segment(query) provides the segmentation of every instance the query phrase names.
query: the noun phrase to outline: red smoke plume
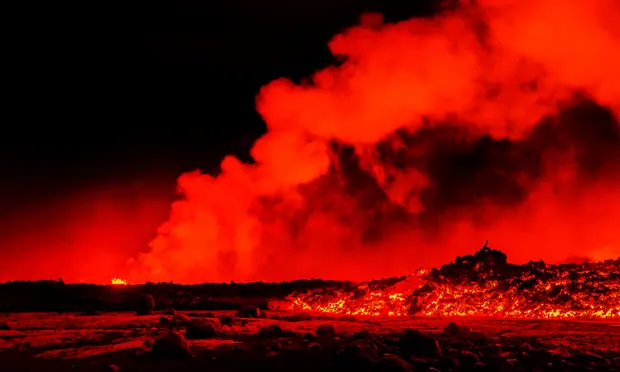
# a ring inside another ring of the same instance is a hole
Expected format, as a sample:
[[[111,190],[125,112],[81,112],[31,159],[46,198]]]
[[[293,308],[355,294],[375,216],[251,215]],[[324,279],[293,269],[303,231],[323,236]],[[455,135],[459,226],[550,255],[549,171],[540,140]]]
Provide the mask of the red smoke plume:
[[[133,281],[143,280],[189,282],[231,280],[281,280],[310,277],[356,279],[406,273],[422,265],[438,265],[477,248],[485,240],[508,254],[513,263],[532,259],[561,260],[574,255],[601,259],[620,255],[619,215],[620,199],[617,166],[620,155],[620,133],[616,116],[620,107],[620,79],[615,71],[620,64],[620,3],[615,0],[482,0],[440,13],[436,17],[383,25],[377,15],[364,16],[362,24],[334,37],[328,46],[341,63],[320,71],[300,85],[284,78],[264,86],[257,99],[257,107],[269,130],[251,149],[255,164],[244,164],[232,156],[224,159],[217,177],[196,172],[181,175],[178,184],[184,198],[173,204],[169,221],[162,225],[148,252],[137,259]]]

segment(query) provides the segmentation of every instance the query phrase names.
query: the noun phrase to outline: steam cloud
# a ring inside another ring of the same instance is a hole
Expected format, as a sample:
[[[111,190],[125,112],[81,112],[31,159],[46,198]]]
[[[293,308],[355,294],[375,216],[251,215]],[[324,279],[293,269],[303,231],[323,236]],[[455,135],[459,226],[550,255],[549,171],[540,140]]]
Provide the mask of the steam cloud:
[[[223,159],[218,177],[194,172],[182,175],[177,182],[184,198],[173,204],[169,220],[161,226],[148,251],[136,260],[133,280],[192,282],[234,280],[282,280],[312,277],[358,279],[407,273],[421,265],[444,264],[456,255],[469,253],[487,239],[516,262],[533,259],[556,261],[575,256],[602,259],[620,256],[618,161],[620,157],[620,131],[616,116],[620,107],[620,77],[615,71],[620,64],[620,3],[616,0],[483,0],[449,9],[431,19],[416,19],[384,25],[376,15],[363,16],[362,24],[334,37],[328,47],[343,62],[318,72],[301,85],[284,78],[264,86],[257,98],[257,107],[269,130],[250,150],[256,164],[244,164],[232,156]]]

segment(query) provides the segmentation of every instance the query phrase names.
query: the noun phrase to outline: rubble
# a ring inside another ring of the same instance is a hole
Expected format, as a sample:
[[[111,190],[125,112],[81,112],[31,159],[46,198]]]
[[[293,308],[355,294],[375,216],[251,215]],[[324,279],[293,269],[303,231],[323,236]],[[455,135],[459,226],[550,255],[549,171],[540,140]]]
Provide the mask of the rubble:
[[[438,269],[420,270],[411,277],[419,278],[419,286],[404,290],[402,283],[414,281],[409,278],[395,278],[390,282],[385,280],[365,283],[351,289],[340,288],[302,293],[294,295],[292,308],[296,310],[351,315],[372,315],[479,316],[497,316],[521,318],[574,318],[589,319],[620,318],[620,259],[596,263],[589,262],[554,265],[540,261],[519,265],[509,263],[505,254],[485,246],[473,255],[457,257],[455,261]],[[453,336],[462,336],[465,331],[450,326],[445,331]]]

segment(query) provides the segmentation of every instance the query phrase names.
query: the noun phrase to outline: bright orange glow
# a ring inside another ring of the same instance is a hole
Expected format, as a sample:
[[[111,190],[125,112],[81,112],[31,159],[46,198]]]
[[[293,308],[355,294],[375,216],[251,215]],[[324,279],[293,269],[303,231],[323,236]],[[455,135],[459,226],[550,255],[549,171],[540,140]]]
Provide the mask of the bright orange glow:
[[[4,265],[0,273],[0,282],[11,280],[34,280],[62,278],[66,283],[109,283],[111,276],[117,276],[129,280],[127,262],[130,257],[145,249],[159,223],[165,219],[173,196],[170,192],[170,181],[154,177],[145,177],[142,181],[136,182],[101,184],[76,194],[64,195],[53,201],[22,208],[0,224],[2,235],[2,248],[0,252],[0,261]]]
[[[124,280],[119,278],[114,277],[111,281],[111,284],[114,285],[125,285],[129,284]]]
[[[601,263],[554,265],[537,262],[519,266],[509,266],[506,274],[502,275],[499,268],[483,267],[485,261],[473,263],[470,271],[460,271],[473,280],[463,280],[463,278],[446,276],[458,271],[458,265],[450,265],[452,269],[421,275],[426,281],[416,288],[403,292],[396,286],[381,288],[372,287],[366,284],[351,291],[336,290],[319,293],[300,294],[293,298],[292,309],[307,311],[352,315],[372,315],[397,316],[408,315],[445,316],[493,316],[523,318],[555,318],[620,319],[620,259]],[[471,255],[462,260],[464,266],[472,262]]]
[[[620,254],[619,218],[620,212],[620,131],[617,120],[620,103],[620,75],[613,66],[620,66],[620,23],[616,19],[620,5],[617,0],[483,0],[434,17],[384,24],[378,15],[365,16],[361,25],[344,31],[329,42],[330,51],[342,62],[320,71],[299,84],[283,77],[264,86],[257,97],[257,108],[267,124],[267,133],[255,143],[250,153],[256,162],[247,165],[231,155],[223,160],[219,176],[192,172],[181,175],[177,183],[183,198],[172,205],[169,219],[161,225],[147,252],[137,258],[130,280],[196,283],[207,281],[275,281],[308,278],[364,280],[410,272],[412,265],[438,266],[467,251],[474,244],[489,239],[518,263],[541,259],[554,264],[570,257],[617,258]],[[489,307],[510,313],[503,298]],[[471,310],[435,310],[427,306],[426,312],[466,313]],[[439,296],[455,296],[452,288],[434,291]],[[397,303],[402,300],[396,294],[383,300]]]

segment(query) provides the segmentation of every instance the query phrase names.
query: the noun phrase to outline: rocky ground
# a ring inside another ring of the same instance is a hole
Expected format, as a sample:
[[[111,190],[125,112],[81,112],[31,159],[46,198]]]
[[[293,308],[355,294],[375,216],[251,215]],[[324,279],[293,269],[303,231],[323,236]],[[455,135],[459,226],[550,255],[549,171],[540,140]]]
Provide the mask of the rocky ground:
[[[0,371],[15,371],[266,371],[587,371],[620,371],[620,321],[530,321],[482,318],[368,317],[329,317],[298,313],[269,311],[265,313],[255,308],[248,308],[236,314],[232,312],[199,313],[162,311],[140,316],[133,313],[48,314],[28,313],[0,315]]]

